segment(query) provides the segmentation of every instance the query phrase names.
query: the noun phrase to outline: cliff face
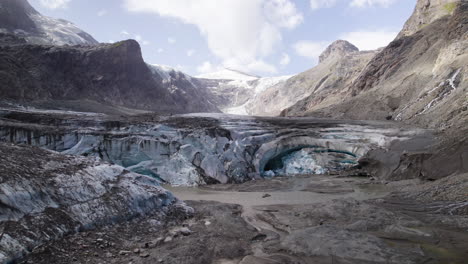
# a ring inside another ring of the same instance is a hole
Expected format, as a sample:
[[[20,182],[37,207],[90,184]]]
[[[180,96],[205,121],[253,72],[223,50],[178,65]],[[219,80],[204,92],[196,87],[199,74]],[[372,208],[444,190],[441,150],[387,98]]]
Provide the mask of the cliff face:
[[[289,111],[289,115],[311,115],[338,118],[367,119],[391,119],[416,123],[423,126],[436,127],[466,127],[468,111],[467,95],[468,83],[466,78],[468,71],[468,3],[464,1],[434,1],[420,0],[413,15],[408,21],[398,38],[377,54],[364,68],[357,78],[340,93],[339,97],[346,98],[332,105],[321,107],[310,112],[305,109],[299,112]],[[416,25],[425,25],[415,32]]]
[[[143,60],[138,42],[132,40],[124,41],[113,44],[102,44],[94,46],[64,46],[32,45],[19,41],[12,45],[14,38],[10,35],[2,35],[0,38],[5,39],[5,43],[0,42],[0,89],[3,99],[24,103],[38,103],[42,106],[51,107],[58,101],[78,101],[80,106],[78,110],[89,110],[89,101],[97,102],[112,106],[173,113],[216,111],[218,109],[205,100],[195,87],[185,86],[181,83],[177,83],[179,89],[170,89],[175,84],[164,82],[160,75],[154,74]],[[101,112],[100,108],[92,111]]]
[[[397,38],[400,38],[405,36],[409,36],[415,33],[438,19],[447,15],[451,15],[454,11],[457,5],[460,0],[418,0],[414,11],[412,15],[405,24],[403,28],[399,34]]]

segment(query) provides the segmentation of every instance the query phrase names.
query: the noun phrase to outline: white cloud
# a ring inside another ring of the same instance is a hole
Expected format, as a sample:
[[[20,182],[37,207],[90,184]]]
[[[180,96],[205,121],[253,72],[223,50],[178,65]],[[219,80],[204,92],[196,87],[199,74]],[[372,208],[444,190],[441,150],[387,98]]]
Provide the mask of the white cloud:
[[[329,44],[329,42],[317,41],[299,41],[293,45],[293,47],[298,55],[309,58],[315,60],[317,60],[320,55],[326,48]]]
[[[142,42],[143,46],[144,44],[145,46],[150,44],[150,42],[146,40],[143,40]]]
[[[131,34],[125,30],[122,30],[120,33],[122,35],[124,35],[127,36]]]
[[[164,51],[164,49],[162,48],[158,48],[157,51],[159,53],[163,53]]]
[[[191,49],[189,51],[188,49],[186,53],[188,57],[190,57],[194,55],[195,54],[195,50]]]
[[[310,5],[311,9],[316,10],[316,9],[325,8],[329,8],[334,6],[337,2],[337,0],[310,0]]]
[[[283,53],[281,58],[280,61],[280,65],[285,66],[289,64],[291,60],[290,56],[286,53]]]
[[[264,12],[268,19],[268,20],[276,22],[278,26],[290,29],[292,29],[296,27],[304,21],[303,15],[301,13],[297,12],[296,7],[292,1],[286,0],[275,0],[271,1],[265,1],[264,6]]]
[[[316,10],[322,8],[330,8],[334,6],[339,2],[348,2],[350,7],[364,8],[369,7],[378,6],[385,7],[385,8],[396,2],[398,0],[310,0],[310,6],[312,10]]]
[[[368,31],[363,30],[361,31],[357,31],[345,33],[340,35],[339,39],[347,40],[356,46],[361,50],[373,50],[378,48],[387,46],[390,42],[394,40],[398,33],[397,31],[384,30]]]
[[[351,1],[350,6],[355,7],[361,7],[359,8],[365,7],[380,6],[384,7],[388,7],[396,1],[397,0],[352,0],[352,3]]]
[[[176,39],[175,39],[171,37],[170,37],[167,39],[168,43],[172,44],[176,43]]]
[[[180,71],[185,71],[186,69],[186,67],[182,65],[179,64],[175,66],[175,70],[176,69]]]
[[[104,10],[101,10],[96,14],[100,17],[105,16],[108,12],[109,11],[102,9]]]
[[[51,9],[66,8],[68,4],[71,0],[39,0],[40,4],[45,7]]]
[[[197,72],[201,74],[214,72],[220,69],[220,67],[215,67],[211,62],[207,61],[204,62],[196,68]]]
[[[141,39],[143,39],[141,35],[138,34],[134,36],[135,40],[139,42],[143,40]]]
[[[161,16],[175,18],[187,24],[195,25],[206,40],[209,48],[214,55],[221,59],[223,65],[236,65],[243,71],[265,70],[270,73],[277,70],[265,61],[275,50],[282,41],[281,29],[291,29],[296,27],[303,21],[303,17],[291,0],[199,0],[195,1],[191,0],[125,0],[126,7],[129,11],[138,12],[148,12],[157,14]]]

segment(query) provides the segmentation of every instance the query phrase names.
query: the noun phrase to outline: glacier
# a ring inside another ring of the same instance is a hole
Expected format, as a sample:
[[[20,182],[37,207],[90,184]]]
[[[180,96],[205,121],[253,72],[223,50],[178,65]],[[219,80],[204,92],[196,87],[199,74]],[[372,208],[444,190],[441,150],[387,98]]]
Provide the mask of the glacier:
[[[163,117],[158,121],[144,122],[135,117],[118,121],[109,116],[75,115],[71,118],[69,113],[45,113],[21,109],[0,111],[0,141],[34,145],[68,154],[94,157],[124,167],[128,170],[147,175],[167,184],[190,186],[219,183],[238,183],[266,176],[272,173],[265,173],[273,160],[283,160],[284,167],[279,172],[277,167],[274,174],[321,174],[341,170],[356,164],[357,160],[373,149],[386,149],[395,141],[403,141],[425,134],[425,130],[398,128],[393,128],[384,122],[335,121],[307,118],[276,118],[244,117],[222,114],[192,114]],[[13,119],[20,119],[25,112],[34,118],[29,118],[21,123]]]

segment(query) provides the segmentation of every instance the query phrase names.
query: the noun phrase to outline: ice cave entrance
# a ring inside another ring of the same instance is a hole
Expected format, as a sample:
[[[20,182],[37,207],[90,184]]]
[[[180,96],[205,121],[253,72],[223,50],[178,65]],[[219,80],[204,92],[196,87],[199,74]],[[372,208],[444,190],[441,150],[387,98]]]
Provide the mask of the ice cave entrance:
[[[283,176],[287,176],[313,174],[325,174],[342,171],[357,164],[357,155],[348,151],[338,150],[312,146],[313,147],[303,147],[286,150],[268,161],[265,166],[262,173],[264,177]]]

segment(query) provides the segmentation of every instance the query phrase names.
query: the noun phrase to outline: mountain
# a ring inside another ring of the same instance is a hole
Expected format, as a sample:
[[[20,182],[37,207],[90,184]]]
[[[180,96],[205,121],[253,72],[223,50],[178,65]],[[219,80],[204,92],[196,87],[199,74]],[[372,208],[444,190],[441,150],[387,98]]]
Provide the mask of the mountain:
[[[331,44],[320,56],[320,62],[316,67],[292,77],[282,84],[273,86],[266,89],[257,96],[257,103],[251,106],[251,111],[261,115],[279,115],[281,111],[287,108],[291,116],[312,109],[320,105],[329,105],[334,103],[340,98],[331,96],[337,94],[354,80],[360,73],[364,67],[376,53],[375,51],[366,51],[360,52],[357,47],[346,41],[338,40]]]
[[[308,115],[337,118],[368,119],[390,119],[407,122],[427,127],[447,128],[452,127],[465,128],[468,121],[468,51],[468,2],[464,1],[442,0],[418,0],[415,10],[396,39],[374,56],[360,72],[358,77],[344,85],[336,95],[332,95],[327,98],[333,104],[316,107],[302,107],[315,104],[318,96],[313,96],[283,111],[283,115],[289,116]]]
[[[219,112],[218,108],[208,100],[206,89],[195,85],[190,76],[166,67],[145,64],[139,44],[134,39],[110,44],[99,44],[89,35],[68,22],[44,17],[31,7],[26,0],[5,0],[0,5],[0,26],[5,33],[0,33],[0,91],[3,101],[28,105],[36,107],[110,113],[140,113],[140,110],[164,113]],[[82,44],[74,46],[62,44]]]
[[[4,37],[11,40],[12,35],[0,35],[0,88],[2,99],[22,103],[37,105],[41,107],[59,107],[81,111],[89,111],[106,112],[110,106],[114,109],[125,108],[171,113],[204,112],[217,112],[217,108],[205,99],[200,91],[190,81],[188,76],[173,72],[167,73],[173,77],[169,81],[166,75],[154,70],[154,66],[148,66],[143,60],[140,47],[136,41],[129,40],[111,44],[101,44],[93,46],[63,46],[35,45],[24,43],[18,38],[16,44],[9,43],[4,45],[1,41]]]
[[[70,22],[62,19],[56,19],[44,16],[39,13],[29,4],[27,0],[2,0],[0,4],[0,32],[14,34],[25,39],[28,43],[62,45],[93,45],[98,43],[93,37]]]

